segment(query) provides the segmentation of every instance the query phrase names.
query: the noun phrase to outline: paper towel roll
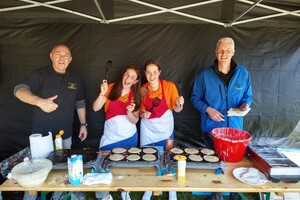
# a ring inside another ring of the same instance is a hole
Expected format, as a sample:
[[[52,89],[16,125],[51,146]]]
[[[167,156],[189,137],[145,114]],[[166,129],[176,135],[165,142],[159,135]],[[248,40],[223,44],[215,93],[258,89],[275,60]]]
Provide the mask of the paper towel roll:
[[[50,131],[48,136],[46,136],[42,137],[42,134],[37,133],[29,136],[30,143],[31,157],[34,158],[45,158],[54,150],[52,138],[52,134]]]

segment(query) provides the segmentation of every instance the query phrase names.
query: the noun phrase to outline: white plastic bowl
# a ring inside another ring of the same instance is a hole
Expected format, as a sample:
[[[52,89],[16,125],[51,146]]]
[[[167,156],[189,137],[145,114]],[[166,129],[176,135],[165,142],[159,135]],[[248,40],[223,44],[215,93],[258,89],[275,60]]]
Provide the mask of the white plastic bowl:
[[[52,163],[50,160],[46,159],[32,159],[31,161],[27,161],[17,164],[19,165],[14,166],[11,172],[11,173],[14,179],[15,178],[19,185],[20,185],[26,189],[31,189],[40,186],[46,179],[48,175],[52,168]]]

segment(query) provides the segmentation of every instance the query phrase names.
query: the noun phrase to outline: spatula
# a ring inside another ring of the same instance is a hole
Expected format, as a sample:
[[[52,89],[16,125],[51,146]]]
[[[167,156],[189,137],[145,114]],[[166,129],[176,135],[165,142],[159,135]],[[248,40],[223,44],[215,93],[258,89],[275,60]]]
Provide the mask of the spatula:
[[[152,101],[152,106],[149,111],[150,112],[152,112],[153,108],[159,105],[160,105],[161,101],[161,99],[157,97],[155,97]]]
[[[179,96],[182,96],[182,84],[180,80],[178,82],[178,90]],[[182,108],[182,104],[180,104],[180,108]]]
[[[112,63],[112,61],[110,60],[108,60],[105,66],[105,80],[109,79],[108,78],[109,73]]]

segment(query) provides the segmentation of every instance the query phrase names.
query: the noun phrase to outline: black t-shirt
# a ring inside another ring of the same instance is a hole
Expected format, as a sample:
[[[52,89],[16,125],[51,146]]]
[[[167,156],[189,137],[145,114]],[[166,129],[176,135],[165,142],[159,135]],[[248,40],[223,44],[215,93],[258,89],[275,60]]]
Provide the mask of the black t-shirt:
[[[73,132],[72,130],[74,117],[74,113],[76,106],[81,105],[81,107],[85,107],[85,102],[84,97],[83,86],[81,81],[76,73],[68,68],[65,74],[60,74],[55,71],[52,67],[43,67],[45,68],[40,68],[32,72],[22,84],[22,85],[26,85],[30,88],[31,92],[42,98],[48,98],[57,95],[57,98],[53,101],[58,104],[58,108],[54,112],[48,113],[42,111],[39,107],[35,106],[34,111],[33,124],[32,129],[32,133],[40,133],[44,135],[48,135],[49,130],[53,135],[57,135],[60,130],[64,130],[63,139],[69,138]]]

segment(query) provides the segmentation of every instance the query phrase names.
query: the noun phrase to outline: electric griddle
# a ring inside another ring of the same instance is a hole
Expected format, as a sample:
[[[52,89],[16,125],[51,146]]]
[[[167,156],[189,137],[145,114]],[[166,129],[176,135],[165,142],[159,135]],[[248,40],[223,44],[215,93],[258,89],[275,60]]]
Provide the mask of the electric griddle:
[[[249,155],[251,160],[261,172],[265,174],[270,180],[274,182],[285,181],[298,182],[300,179],[300,167],[292,161],[282,153],[280,152],[280,148],[273,147],[268,145],[264,145],[256,144],[251,142],[248,145],[247,151]]]

